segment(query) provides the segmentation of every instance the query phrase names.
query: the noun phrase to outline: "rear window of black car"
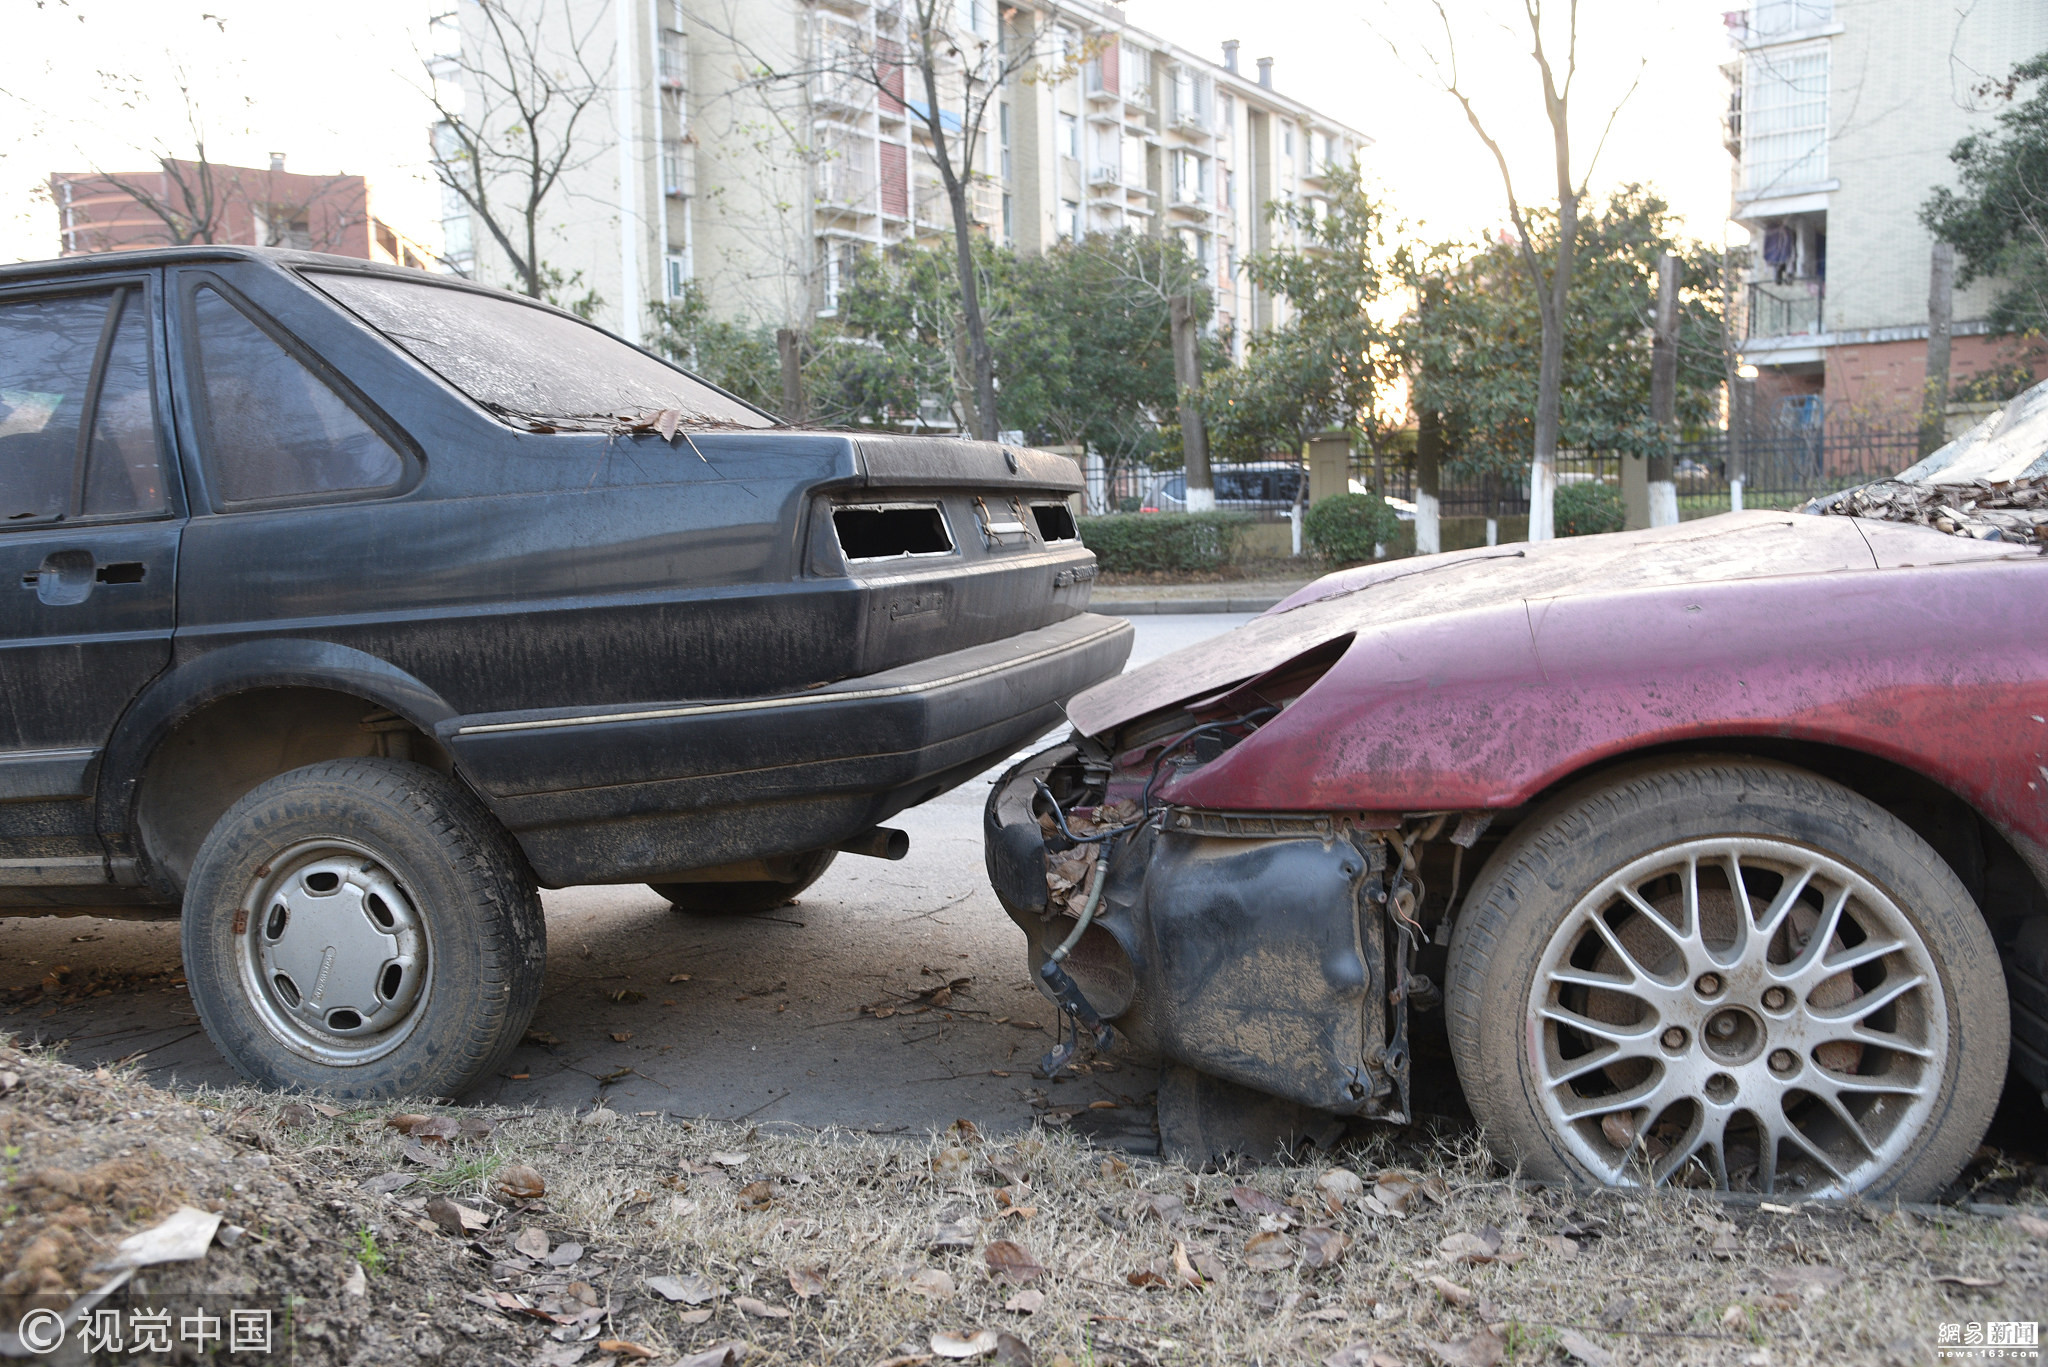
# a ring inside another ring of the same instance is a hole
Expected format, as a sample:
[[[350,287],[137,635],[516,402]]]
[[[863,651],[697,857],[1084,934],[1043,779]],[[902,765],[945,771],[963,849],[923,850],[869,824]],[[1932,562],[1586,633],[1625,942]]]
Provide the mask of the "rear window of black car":
[[[774,419],[588,324],[507,295],[496,295],[430,283],[323,272],[311,276],[316,284],[436,374],[504,421],[535,430],[618,430],[645,426],[660,412],[680,411],[682,426],[773,427]]]

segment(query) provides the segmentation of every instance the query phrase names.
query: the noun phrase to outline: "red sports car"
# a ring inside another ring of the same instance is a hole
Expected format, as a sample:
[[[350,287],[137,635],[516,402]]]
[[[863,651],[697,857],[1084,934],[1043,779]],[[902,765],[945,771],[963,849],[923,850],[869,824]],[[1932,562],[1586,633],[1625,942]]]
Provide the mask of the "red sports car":
[[[1411,1114],[1411,1021],[1440,1009],[1462,1091],[1495,1151],[1540,1179],[1923,1197],[1950,1181],[1979,1144],[2011,1069],[2033,1093],[2048,1087],[2048,577],[2033,514],[2016,513],[2021,539],[1988,540],[1864,517],[1749,511],[1647,532],[1488,548],[1347,570],[1317,582],[1240,629],[1084,692],[1071,703],[1072,738],[1022,763],[996,785],[986,813],[987,865],[1045,988],[1081,1032],[1127,1041],[1204,1075],[1329,1113],[1405,1121]]]

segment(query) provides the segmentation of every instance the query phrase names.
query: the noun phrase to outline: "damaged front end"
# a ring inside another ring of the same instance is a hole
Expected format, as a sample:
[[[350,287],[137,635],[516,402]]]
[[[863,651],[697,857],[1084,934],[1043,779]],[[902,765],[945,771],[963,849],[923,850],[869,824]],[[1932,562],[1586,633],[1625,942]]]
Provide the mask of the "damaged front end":
[[[1327,669],[1349,641],[1338,641],[1246,686],[1130,722],[1100,738],[1078,736],[1024,760],[997,782],[985,810],[985,860],[1000,902],[1026,934],[1034,979],[1063,1013],[1061,1043],[1040,1065],[1049,1076],[1068,1064],[1085,1038],[1107,1049],[1116,1030],[1136,1049],[1316,1111],[1400,1122],[1411,1116],[1408,1012],[1435,1004],[1438,990],[1414,968],[1427,936],[1417,914],[1422,892],[1416,855],[1422,841],[1444,833],[1448,818],[1353,812],[1275,814],[1211,810],[1170,800],[1176,781],[1251,739]],[[1468,822],[1452,834],[1468,846],[1476,832]]]

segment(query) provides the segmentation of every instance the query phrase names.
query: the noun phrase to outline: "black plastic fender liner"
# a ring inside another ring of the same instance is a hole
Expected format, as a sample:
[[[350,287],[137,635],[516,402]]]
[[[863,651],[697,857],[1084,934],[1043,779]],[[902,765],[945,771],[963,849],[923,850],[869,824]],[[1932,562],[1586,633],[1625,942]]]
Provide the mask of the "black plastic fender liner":
[[[1008,913],[1029,929],[1025,916],[1042,916],[1048,900],[1045,838],[1033,808],[1039,782],[1080,753],[1077,743],[1070,741],[1039,752],[1019,762],[995,782],[984,808],[984,858],[991,885]]]

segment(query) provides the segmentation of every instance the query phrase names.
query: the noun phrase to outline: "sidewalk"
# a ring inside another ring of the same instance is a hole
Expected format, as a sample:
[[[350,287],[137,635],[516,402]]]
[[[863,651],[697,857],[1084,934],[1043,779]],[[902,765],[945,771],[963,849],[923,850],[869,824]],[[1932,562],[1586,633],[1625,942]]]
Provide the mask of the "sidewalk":
[[[1090,598],[1090,608],[1103,614],[1127,616],[1178,614],[1263,612],[1312,581],[1310,577],[1295,579],[1184,584],[1096,586]]]

